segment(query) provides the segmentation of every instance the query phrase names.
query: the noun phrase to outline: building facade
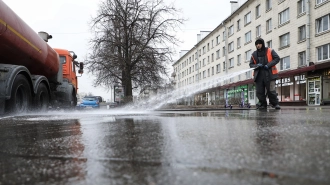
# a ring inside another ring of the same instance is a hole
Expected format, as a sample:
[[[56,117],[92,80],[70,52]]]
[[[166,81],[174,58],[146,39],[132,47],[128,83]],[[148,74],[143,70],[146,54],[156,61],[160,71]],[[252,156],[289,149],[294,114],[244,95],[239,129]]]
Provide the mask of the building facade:
[[[255,48],[255,40],[260,37],[264,39],[266,46],[274,49],[282,59],[277,65],[279,72],[279,77],[276,83],[276,89],[280,105],[319,105],[330,103],[330,0],[248,0],[235,10],[213,30],[200,40],[178,60],[173,65],[174,71],[173,75],[176,89],[186,96],[181,101],[186,104],[203,104],[207,105],[236,104],[243,102],[255,105],[257,102],[253,77],[253,71],[249,66],[251,55]]]

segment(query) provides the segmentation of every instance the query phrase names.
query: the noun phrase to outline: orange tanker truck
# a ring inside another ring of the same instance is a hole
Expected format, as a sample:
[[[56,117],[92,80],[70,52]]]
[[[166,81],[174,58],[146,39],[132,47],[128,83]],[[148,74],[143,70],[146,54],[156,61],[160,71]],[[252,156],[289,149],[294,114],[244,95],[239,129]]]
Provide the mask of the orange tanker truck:
[[[78,57],[73,52],[63,49],[53,49],[46,43],[51,36],[44,32],[36,33],[1,0],[0,1],[0,114],[9,113],[18,113],[33,110],[39,111],[46,110],[51,107],[75,107],[77,103],[77,96],[78,85],[76,71],[77,70],[79,74],[83,74],[83,64],[74,60]]]

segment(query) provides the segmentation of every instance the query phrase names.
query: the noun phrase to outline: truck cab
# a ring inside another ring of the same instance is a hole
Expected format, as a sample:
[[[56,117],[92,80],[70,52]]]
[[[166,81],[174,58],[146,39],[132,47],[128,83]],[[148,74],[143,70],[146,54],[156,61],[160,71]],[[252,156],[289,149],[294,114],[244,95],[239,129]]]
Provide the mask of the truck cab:
[[[60,64],[61,62],[63,69],[62,74],[63,72],[63,79],[65,79],[74,86],[76,92],[77,94],[78,87],[76,69],[77,63],[75,60],[76,56],[77,57],[74,53],[64,49],[60,49],[56,48],[54,50],[59,54]]]

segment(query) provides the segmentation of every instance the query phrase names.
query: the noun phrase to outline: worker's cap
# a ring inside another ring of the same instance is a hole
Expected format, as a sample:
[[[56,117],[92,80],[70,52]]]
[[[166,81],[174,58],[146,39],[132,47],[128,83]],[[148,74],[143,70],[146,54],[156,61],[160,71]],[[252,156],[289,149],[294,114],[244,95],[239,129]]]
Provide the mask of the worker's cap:
[[[255,45],[259,44],[263,44],[262,40],[256,40],[255,43]]]

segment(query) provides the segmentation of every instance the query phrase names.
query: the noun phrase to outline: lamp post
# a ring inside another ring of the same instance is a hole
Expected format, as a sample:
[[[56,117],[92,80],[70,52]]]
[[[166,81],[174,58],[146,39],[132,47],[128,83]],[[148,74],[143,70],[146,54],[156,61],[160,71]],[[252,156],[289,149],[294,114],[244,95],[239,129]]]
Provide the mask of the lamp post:
[[[113,99],[115,103],[116,101],[116,85],[113,86],[114,95],[114,99]]]
[[[115,81],[113,87],[114,95],[113,93],[114,97],[113,101],[114,99],[114,102],[118,102],[116,100],[116,87],[120,87],[118,86],[118,82]]]

